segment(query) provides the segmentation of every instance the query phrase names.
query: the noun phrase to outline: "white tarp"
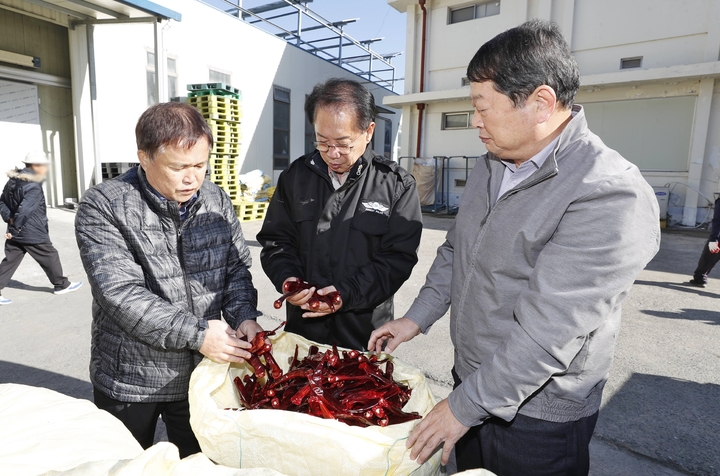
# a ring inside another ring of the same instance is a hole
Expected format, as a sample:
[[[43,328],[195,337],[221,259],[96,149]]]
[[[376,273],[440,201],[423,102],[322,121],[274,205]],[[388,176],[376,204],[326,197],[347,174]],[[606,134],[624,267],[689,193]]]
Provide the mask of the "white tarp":
[[[48,389],[14,384],[0,384],[0,475],[7,476],[195,476],[284,476],[280,473],[267,469],[242,470],[215,465],[202,453],[180,460],[177,447],[169,443],[159,443],[145,451],[141,447],[121,422],[89,401],[69,397]]]

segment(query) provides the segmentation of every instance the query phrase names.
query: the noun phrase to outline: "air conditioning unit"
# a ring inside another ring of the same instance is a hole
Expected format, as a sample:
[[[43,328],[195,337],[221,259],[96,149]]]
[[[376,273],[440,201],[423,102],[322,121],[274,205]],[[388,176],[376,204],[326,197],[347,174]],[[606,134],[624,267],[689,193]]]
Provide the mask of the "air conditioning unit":
[[[669,199],[670,191],[670,187],[653,187],[657,201],[658,200],[660,211],[660,220],[667,220],[667,211]]]

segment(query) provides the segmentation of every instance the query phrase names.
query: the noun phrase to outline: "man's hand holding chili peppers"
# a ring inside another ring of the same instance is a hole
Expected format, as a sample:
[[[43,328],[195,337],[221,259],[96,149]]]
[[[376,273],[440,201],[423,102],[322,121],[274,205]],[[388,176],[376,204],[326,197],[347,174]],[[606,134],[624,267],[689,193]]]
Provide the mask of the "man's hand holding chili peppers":
[[[443,445],[441,461],[444,466],[448,463],[451,451],[459,439],[469,431],[469,427],[465,426],[456,419],[449,406],[447,399],[438,403],[413,430],[406,444],[406,448],[412,448],[410,455],[411,459],[417,459],[418,464],[423,464],[434,452],[439,445]]]
[[[303,313],[303,318],[314,318],[328,315],[338,311],[343,306],[342,299],[334,286],[329,286],[324,288],[318,289],[312,287],[296,292],[292,291],[275,303],[280,302],[284,298],[288,303],[310,312]],[[336,293],[333,299],[333,307],[327,303],[313,298],[316,291],[319,296],[326,296],[332,293]],[[288,290],[288,283],[304,283],[301,279],[291,277],[286,279],[283,285],[283,290]],[[275,307],[279,308],[282,304],[276,304]]]
[[[320,301],[317,309],[311,308],[311,303],[307,302],[300,307],[305,310],[310,311],[303,314],[303,318],[313,318],[322,317],[338,311],[343,305],[341,297],[336,297],[336,303],[332,308],[327,302]],[[336,293],[338,292],[335,286],[329,286],[324,288],[317,290],[317,294],[321,296],[326,296],[331,293]],[[313,292],[314,288],[312,288]]]
[[[220,320],[207,320],[208,325],[203,342],[199,350],[201,354],[216,362],[222,363],[227,362],[242,362],[248,359],[251,355],[248,351],[251,347],[250,343],[239,339],[236,335],[236,331],[226,323]]]

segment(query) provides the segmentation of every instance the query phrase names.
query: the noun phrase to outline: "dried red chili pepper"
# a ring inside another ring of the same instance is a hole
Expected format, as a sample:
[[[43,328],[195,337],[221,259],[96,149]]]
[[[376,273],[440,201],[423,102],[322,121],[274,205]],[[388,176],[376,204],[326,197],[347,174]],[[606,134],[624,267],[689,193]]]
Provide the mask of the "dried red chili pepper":
[[[314,291],[313,295],[307,303],[310,310],[317,311],[323,302],[330,308],[333,313],[336,312],[337,307],[341,305],[342,301],[339,292],[332,292],[323,296]],[[304,290],[317,287],[306,282],[302,281],[286,281],[283,285],[284,294],[274,302],[274,306],[276,309],[280,309],[284,300]]]
[[[242,404],[247,409],[278,409],[305,413],[322,418],[335,419],[350,425],[362,426],[399,424],[422,417],[417,413],[406,413],[401,409],[410,398],[411,389],[393,380],[394,365],[388,360],[379,360],[376,355],[366,356],[354,350],[339,352],[336,347],[321,353],[316,346],[311,346],[307,356],[300,360],[297,346],[293,357],[289,359],[290,367],[287,373],[277,376],[272,369],[274,360],[265,346],[257,346],[267,365],[271,370],[270,374],[245,376],[244,382],[239,378],[235,379]]]

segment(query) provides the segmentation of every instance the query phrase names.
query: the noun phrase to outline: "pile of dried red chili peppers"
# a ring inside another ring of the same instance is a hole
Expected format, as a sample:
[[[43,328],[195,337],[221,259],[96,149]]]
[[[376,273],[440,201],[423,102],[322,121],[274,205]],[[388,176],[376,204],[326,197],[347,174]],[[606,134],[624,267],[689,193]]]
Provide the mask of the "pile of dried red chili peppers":
[[[393,380],[393,363],[389,360],[379,360],[375,354],[367,356],[355,350],[339,352],[337,348],[320,353],[318,346],[311,346],[308,355],[300,360],[297,345],[287,373],[283,373],[272,356],[272,346],[265,341],[265,337],[275,334],[277,330],[258,333],[253,340],[250,351],[254,356],[249,361],[255,373],[233,379],[244,405],[247,409],[278,409],[303,413],[327,419],[336,419],[349,425],[365,427],[375,425],[384,426],[401,423],[421,418],[420,414],[403,412],[402,408],[410,397],[411,389]]]
[[[326,303],[333,313],[336,311],[336,306],[340,305],[342,301],[339,292],[332,292],[325,295],[319,295],[316,291],[307,303],[310,310],[318,310],[321,303]],[[284,300],[304,290],[315,287],[317,290],[317,287],[303,281],[286,281],[283,285],[284,294],[274,302],[274,306],[276,309],[280,309]]]

